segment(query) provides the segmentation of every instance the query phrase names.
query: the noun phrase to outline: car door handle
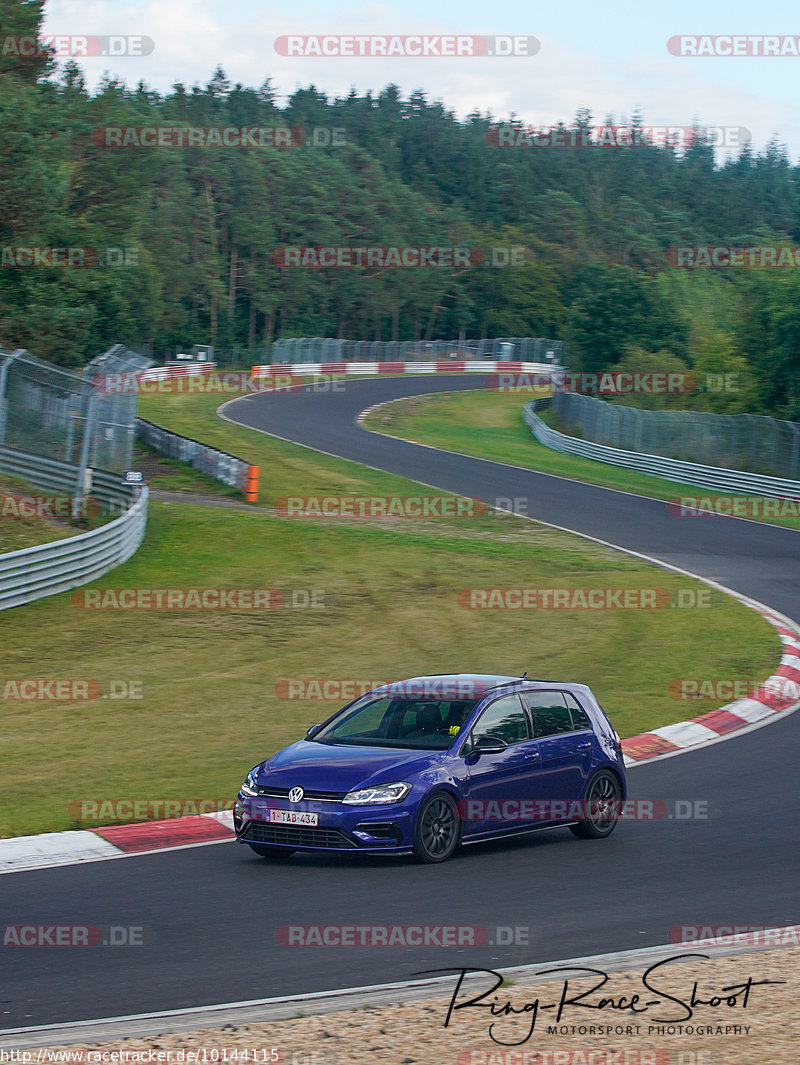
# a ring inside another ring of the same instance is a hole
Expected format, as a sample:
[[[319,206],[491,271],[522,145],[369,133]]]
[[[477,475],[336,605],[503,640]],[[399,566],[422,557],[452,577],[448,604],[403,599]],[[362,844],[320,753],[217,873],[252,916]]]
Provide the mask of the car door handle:
[[[588,742],[579,743],[575,749],[581,750],[589,748],[592,746],[591,741],[586,741]]]
[[[533,752],[528,752],[524,756],[526,760],[536,760],[540,758],[540,754],[537,750]]]

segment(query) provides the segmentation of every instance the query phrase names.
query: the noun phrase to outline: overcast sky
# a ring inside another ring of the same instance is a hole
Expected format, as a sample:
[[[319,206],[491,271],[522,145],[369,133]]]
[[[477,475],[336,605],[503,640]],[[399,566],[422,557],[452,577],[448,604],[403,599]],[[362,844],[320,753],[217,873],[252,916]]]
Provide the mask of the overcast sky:
[[[599,125],[611,114],[620,122],[640,110],[647,125],[746,127],[759,151],[774,136],[787,145],[793,162],[800,162],[800,55],[682,57],[670,53],[668,39],[683,35],[751,36],[786,35],[800,41],[798,7],[773,0],[763,2],[674,0],[662,6],[639,0],[571,0],[537,5],[519,0],[488,4],[470,0],[405,0],[401,3],[340,3],[335,0],[275,2],[271,0],[50,0],[46,5],[46,33],[69,35],[137,35],[150,38],[155,46],[149,55],[78,59],[93,89],[106,71],[134,87],[139,80],[164,93],[176,82],[204,85],[219,64],[232,82],[257,88],[269,76],[281,99],[311,83],[331,97],[397,84],[405,95],[419,88],[463,117],[471,111],[490,112],[500,122],[514,113],[530,126],[570,122],[579,108],[589,108]],[[285,35],[334,35],[502,35],[535,37],[541,46],[535,55],[506,57],[288,57],[276,51],[276,39]]]

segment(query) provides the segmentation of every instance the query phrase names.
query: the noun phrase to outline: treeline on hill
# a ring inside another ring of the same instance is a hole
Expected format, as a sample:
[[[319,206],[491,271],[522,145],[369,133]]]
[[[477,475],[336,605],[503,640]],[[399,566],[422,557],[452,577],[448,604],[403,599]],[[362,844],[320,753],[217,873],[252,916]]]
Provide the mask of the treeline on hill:
[[[326,336],[381,340],[471,336],[551,336],[567,341],[572,368],[686,369],[738,375],[738,391],[694,397],[693,404],[720,411],[749,410],[800,419],[800,269],[676,269],[667,250],[679,246],[800,244],[800,200],[796,169],[778,143],[715,166],[713,149],[701,140],[681,153],[669,147],[499,148],[491,129],[503,120],[476,113],[462,121],[418,91],[405,100],[391,84],[377,94],[331,99],[312,86],[297,92],[280,108],[267,78],[259,90],[231,84],[219,69],[205,87],[176,85],[167,96],[107,79],[92,95],[72,63],[56,71],[48,55],[21,56],[5,50],[0,65],[0,347],[23,346],[52,361],[78,366],[113,342],[151,345],[156,357],[200,341],[255,354],[279,336]],[[525,250],[523,265],[493,265],[490,253],[478,267],[433,269],[285,268],[276,264],[276,250],[286,246],[444,245]],[[299,127],[303,145],[247,148],[105,147],[103,129],[165,127]],[[102,256],[109,247],[118,265],[79,268],[21,266],[16,248],[87,248]],[[41,4],[0,0],[2,36],[38,34]],[[584,111],[567,125],[599,125]]]

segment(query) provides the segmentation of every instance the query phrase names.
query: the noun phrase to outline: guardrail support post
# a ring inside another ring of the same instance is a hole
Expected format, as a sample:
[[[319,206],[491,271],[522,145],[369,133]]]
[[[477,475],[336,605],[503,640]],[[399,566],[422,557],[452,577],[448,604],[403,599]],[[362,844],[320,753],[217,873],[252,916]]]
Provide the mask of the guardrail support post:
[[[24,349],[18,349],[8,355],[0,366],[0,445],[4,444],[5,438],[6,414],[6,409],[7,403],[5,398],[5,394],[8,371],[13,361],[22,355],[26,353]]]
[[[85,398],[85,415],[84,428],[72,506],[73,517],[79,516],[84,502],[86,490],[86,475],[88,464],[89,451],[94,430],[95,410],[95,396],[93,387],[89,384],[84,394]]]

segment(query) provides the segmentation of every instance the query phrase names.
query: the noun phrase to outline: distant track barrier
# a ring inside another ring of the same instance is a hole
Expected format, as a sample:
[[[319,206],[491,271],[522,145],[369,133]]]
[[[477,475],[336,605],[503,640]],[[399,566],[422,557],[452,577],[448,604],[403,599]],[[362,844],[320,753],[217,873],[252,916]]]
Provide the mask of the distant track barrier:
[[[257,502],[258,496],[259,468],[238,457],[193,439],[180,435],[144,419],[137,418],[136,425],[138,438],[158,453],[185,463],[220,482],[241,491],[248,502]]]
[[[340,375],[347,374],[356,375],[433,374],[478,373],[486,375],[509,374],[550,374],[557,366],[552,363],[485,360],[406,361],[273,363],[253,366],[251,372],[254,378],[290,376]]]
[[[673,481],[723,492],[748,493],[771,497],[800,499],[800,481],[775,477],[768,475],[704,465],[658,455],[621,449],[566,435],[546,425],[535,412],[550,400],[535,400],[525,405],[523,415],[525,421],[534,437],[542,444],[559,452],[570,454],[664,478]]]

